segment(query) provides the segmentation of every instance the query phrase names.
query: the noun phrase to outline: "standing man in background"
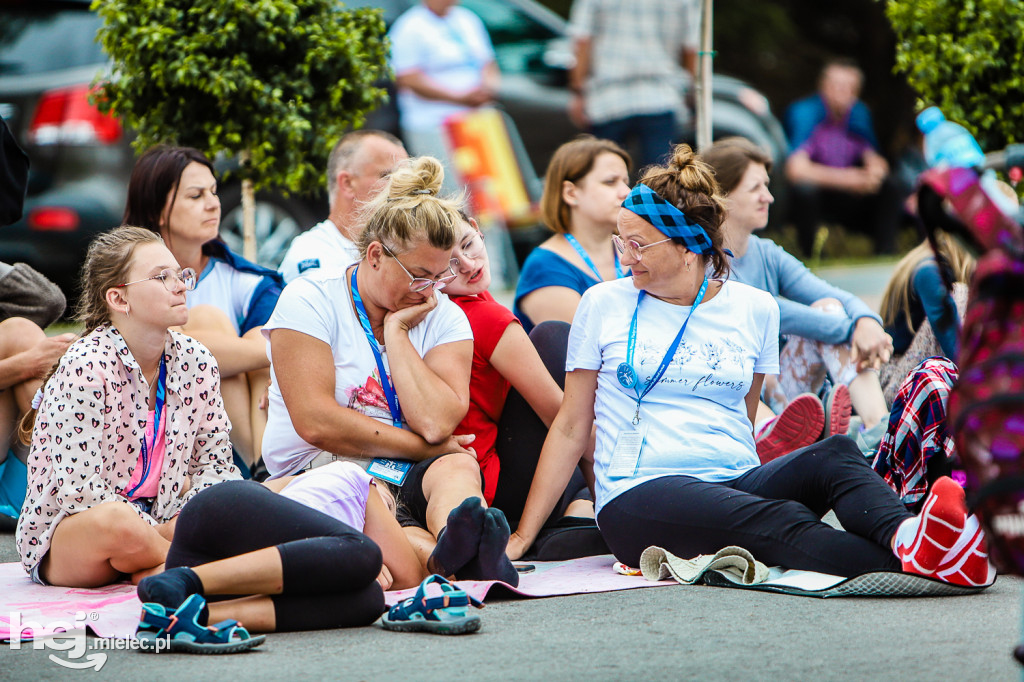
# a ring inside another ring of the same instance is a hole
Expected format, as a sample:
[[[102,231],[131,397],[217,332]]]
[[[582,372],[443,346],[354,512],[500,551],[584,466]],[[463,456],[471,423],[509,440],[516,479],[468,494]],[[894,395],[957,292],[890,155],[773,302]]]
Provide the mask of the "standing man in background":
[[[443,125],[448,118],[488,104],[494,100],[499,85],[500,75],[489,36],[480,18],[472,12],[459,6],[456,0],[424,0],[405,12],[396,20],[389,33],[391,44],[391,61],[398,90],[397,100],[403,139],[414,156],[432,156],[446,162],[445,191],[455,187]]]
[[[601,138],[610,139],[624,146],[635,140],[638,150],[637,167],[641,168],[658,161],[669,152],[680,126],[689,116],[684,95],[695,77],[700,24],[700,5],[698,0],[574,0],[570,16],[570,32],[574,40],[576,63],[570,74],[570,85],[575,94],[570,105],[570,116],[576,125]]]

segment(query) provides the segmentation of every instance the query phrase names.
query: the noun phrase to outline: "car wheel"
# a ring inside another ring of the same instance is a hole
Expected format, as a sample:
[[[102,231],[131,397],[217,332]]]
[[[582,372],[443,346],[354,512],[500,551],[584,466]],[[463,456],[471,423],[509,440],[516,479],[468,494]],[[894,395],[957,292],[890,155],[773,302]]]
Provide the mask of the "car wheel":
[[[317,209],[310,202],[294,197],[287,198],[274,194],[258,193],[255,198],[255,234],[257,246],[256,262],[260,265],[274,269],[278,268],[294,237],[308,229],[317,222]],[[220,236],[233,252],[243,255],[243,230],[240,186],[233,186],[221,192],[222,212]]]

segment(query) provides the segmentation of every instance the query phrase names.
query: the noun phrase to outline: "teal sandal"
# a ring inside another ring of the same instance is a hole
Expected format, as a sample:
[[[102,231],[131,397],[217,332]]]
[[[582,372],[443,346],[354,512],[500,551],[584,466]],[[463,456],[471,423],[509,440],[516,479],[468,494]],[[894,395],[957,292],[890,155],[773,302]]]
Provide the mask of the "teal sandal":
[[[200,594],[193,594],[186,599],[177,610],[170,614],[162,604],[150,602],[142,603],[142,614],[136,635],[141,644],[139,651],[158,652],[162,650],[202,654],[226,654],[242,652],[260,645],[265,641],[265,635],[253,636],[235,620],[226,620],[213,626],[201,626],[197,620],[205,605],[205,600]],[[168,645],[157,644],[157,640],[165,640]]]
[[[439,575],[431,575],[421,583],[415,595],[397,604],[381,617],[381,623],[385,629],[406,632],[427,632],[437,634],[453,635],[471,633],[479,630],[481,623],[479,616],[467,612],[470,605],[483,609],[483,604],[470,596]],[[427,597],[427,587],[432,583],[437,584],[441,591],[441,596]]]

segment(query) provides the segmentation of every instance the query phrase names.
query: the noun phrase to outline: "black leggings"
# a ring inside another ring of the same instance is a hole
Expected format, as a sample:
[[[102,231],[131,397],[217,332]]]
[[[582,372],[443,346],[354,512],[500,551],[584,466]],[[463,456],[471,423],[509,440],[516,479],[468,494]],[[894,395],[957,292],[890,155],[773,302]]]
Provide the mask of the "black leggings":
[[[376,579],[381,570],[382,554],[378,546],[362,533],[327,515],[275,493],[255,481],[229,481],[214,485],[198,493],[184,507],[178,519],[173,540],[165,564],[168,569],[180,566],[192,567],[274,546],[282,557],[283,593],[271,596],[274,605],[277,631],[289,631],[369,625],[384,611],[383,591]]]
[[[730,482],[710,483],[682,475],[665,476],[632,488],[604,505],[597,518],[601,531],[616,557],[626,565],[637,566],[643,549],[655,544],[684,559],[715,552],[728,545],[742,546],[765,564],[853,577],[871,571],[898,571],[902,567],[889,546],[899,524],[912,516],[885,482],[869,466],[851,438],[835,436],[757,467]],[[832,508],[845,531],[835,529],[819,519]]]
[[[500,472],[492,505],[504,513],[511,527],[515,529],[519,523],[537,466],[548,429],[523,397],[514,389],[510,389],[499,421],[496,450],[500,463]],[[566,353],[570,325],[564,322],[548,321],[536,326],[529,335],[549,373],[564,391]],[[561,518],[569,504],[575,499],[589,494],[582,472],[577,468],[557,505],[548,519],[548,524]]]

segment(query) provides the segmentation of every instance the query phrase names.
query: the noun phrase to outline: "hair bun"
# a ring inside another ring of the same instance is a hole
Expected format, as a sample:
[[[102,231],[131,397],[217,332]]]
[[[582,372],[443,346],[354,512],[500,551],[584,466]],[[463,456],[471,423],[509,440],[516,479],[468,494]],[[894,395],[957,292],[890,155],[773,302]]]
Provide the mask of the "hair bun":
[[[668,163],[667,167],[671,170],[676,171],[681,171],[693,164],[697,160],[698,156],[688,144],[683,143],[676,146],[673,150],[672,156]]]
[[[444,178],[444,169],[440,161],[433,157],[423,156],[408,159],[400,163],[391,174],[388,189],[387,200],[394,201],[409,197],[429,195],[437,196],[441,189]]]

